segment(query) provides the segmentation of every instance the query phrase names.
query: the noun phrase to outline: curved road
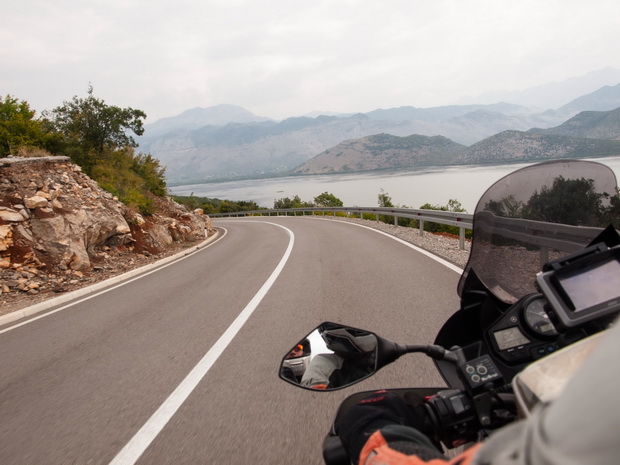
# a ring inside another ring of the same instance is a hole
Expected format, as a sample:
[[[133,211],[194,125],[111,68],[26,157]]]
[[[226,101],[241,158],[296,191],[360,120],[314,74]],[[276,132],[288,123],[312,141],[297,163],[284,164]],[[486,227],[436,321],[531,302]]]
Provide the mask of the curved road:
[[[418,355],[408,355],[357,386],[328,394],[300,390],[277,379],[279,361],[289,348],[322,321],[329,320],[364,328],[401,343],[430,343],[446,318],[459,306],[455,290],[459,274],[391,237],[351,223],[300,217],[215,220],[221,236],[207,247],[165,267],[26,324],[0,327],[0,464],[100,464],[295,463],[322,464],[320,443],[341,400],[356,390],[442,384],[430,360]]]

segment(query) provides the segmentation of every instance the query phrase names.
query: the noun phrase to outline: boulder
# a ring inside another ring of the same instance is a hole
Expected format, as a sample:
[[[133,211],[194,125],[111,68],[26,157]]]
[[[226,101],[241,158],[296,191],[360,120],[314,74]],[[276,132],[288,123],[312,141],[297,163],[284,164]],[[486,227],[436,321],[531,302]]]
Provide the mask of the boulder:
[[[0,166],[0,265],[0,283],[4,283],[2,293],[9,288],[31,293],[53,281],[44,277],[45,273],[56,276],[68,273],[74,277],[105,268],[102,264],[111,249],[127,255],[127,263],[131,263],[136,253],[152,255],[163,252],[176,241],[190,242],[205,239],[205,228],[210,227],[209,217],[189,212],[182,206],[169,199],[155,198],[158,214],[144,217],[129,209],[82,172],[79,166],[72,164],[67,157],[24,158],[2,159]],[[37,278],[38,287],[29,282],[13,286],[19,278],[4,275],[13,269],[20,269],[27,265],[33,270],[44,270]]]
[[[13,245],[12,236],[12,225],[0,225],[0,251],[5,251],[9,249]]]
[[[35,195],[35,196],[24,198],[24,201],[26,208],[31,209],[31,210],[37,208],[44,208],[49,206],[49,202],[46,198],[39,195]]]
[[[25,220],[25,218],[18,212],[14,210],[10,209],[2,210],[0,208],[0,220],[4,221],[5,222],[21,222]]]

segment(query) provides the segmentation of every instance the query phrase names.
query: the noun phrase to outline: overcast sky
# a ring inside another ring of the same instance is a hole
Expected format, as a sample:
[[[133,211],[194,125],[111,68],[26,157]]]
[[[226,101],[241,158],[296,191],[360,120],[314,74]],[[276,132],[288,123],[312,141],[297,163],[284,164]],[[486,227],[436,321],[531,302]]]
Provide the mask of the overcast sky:
[[[560,81],[611,66],[620,69],[620,0],[611,0],[221,0],[0,0],[0,93],[28,101],[35,110],[51,109],[76,95],[84,97],[91,82],[96,95],[110,105],[140,109],[148,113],[147,123],[196,107],[207,107],[224,103],[242,106],[255,114],[278,119],[306,114],[313,111],[361,112],[407,105],[425,107],[464,102],[463,98],[488,92],[521,90],[555,81]]]

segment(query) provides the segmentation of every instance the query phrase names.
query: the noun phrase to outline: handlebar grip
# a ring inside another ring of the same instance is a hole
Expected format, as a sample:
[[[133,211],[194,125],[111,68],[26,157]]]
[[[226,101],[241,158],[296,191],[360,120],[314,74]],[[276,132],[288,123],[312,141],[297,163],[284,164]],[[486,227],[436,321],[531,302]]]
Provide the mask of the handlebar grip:
[[[350,465],[351,461],[347,451],[341,441],[339,436],[327,435],[323,442],[323,458],[326,465]]]

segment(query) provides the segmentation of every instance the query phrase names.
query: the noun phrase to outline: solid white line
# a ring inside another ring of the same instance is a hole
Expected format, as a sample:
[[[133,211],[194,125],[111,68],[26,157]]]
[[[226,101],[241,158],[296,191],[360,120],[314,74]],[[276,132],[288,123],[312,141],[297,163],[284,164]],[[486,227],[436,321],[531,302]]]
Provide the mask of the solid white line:
[[[290,239],[288,247],[278,265],[258,292],[223,334],[187,376],[127,444],[110,463],[110,465],[133,465],[149,446],[188,397],[224,351],[252,314],[276,280],[286,263],[292,251],[294,242],[294,233],[284,226],[268,222],[262,222],[268,224],[275,225],[287,231]]]
[[[415,245],[390,234],[368,226],[356,223],[312,216],[294,217],[283,216],[282,218],[298,218],[315,220],[332,221],[338,222],[340,223],[359,227],[367,229],[390,238],[406,246],[411,248],[424,255],[425,255],[459,274],[463,274],[463,269],[440,257],[430,252]]]
[[[65,300],[71,303],[22,322],[0,331],[0,335],[4,333],[46,317],[103,294],[142,278],[165,268],[195,253],[202,251],[215,244],[225,237],[227,230],[223,228],[224,234],[216,240],[201,248],[190,253],[182,252],[174,256],[163,259],[157,263],[145,266],[110,279],[93,285],[86,289],[81,289],[56,299],[58,304]],[[55,298],[45,302],[13,313],[22,312],[14,318],[23,318],[39,312],[45,311],[45,306],[53,305]],[[119,284],[106,288],[98,293],[97,290],[106,286],[114,282],[119,282]],[[73,296],[77,299],[78,295],[88,294],[87,296],[78,300],[72,300]],[[144,272],[143,270],[153,268],[151,271]],[[8,323],[12,320],[8,320],[1,323]],[[130,276],[136,276],[129,280]]]
[[[388,237],[409,247],[424,255],[428,256],[434,260],[459,274],[463,274],[463,269],[440,257],[426,250],[412,244],[388,233],[363,225],[357,223],[353,223],[344,221],[339,221],[341,223],[352,225],[368,229]],[[337,221],[339,220],[333,220],[323,219],[329,221]]]

